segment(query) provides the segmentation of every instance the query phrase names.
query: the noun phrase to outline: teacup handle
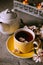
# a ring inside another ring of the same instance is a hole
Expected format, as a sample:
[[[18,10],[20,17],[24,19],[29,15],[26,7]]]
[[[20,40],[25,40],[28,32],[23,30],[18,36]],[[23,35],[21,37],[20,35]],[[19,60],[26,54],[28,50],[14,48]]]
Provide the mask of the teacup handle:
[[[35,44],[34,49],[38,49],[39,47],[38,42],[34,41],[33,44],[34,46]],[[35,46],[36,46],[36,47],[35,48]]]

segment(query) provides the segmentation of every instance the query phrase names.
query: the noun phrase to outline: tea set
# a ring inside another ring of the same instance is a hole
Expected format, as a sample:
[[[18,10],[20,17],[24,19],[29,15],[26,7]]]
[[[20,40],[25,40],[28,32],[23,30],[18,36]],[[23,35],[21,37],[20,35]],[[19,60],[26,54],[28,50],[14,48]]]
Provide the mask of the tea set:
[[[2,32],[4,34],[10,34],[15,33],[12,35],[7,39],[6,46],[9,52],[13,55],[19,58],[31,58],[32,57],[34,53],[34,49],[38,50],[37,49],[39,48],[40,44],[41,43],[38,44],[35,40],[34,42],[35,38],[35,35],[33,31],[27,28],[29,27],[25,26],[22,28],[18,29],[20,25],[20,22],[19,17],[16,12],[13,11],[15,10],[11,10],[7,9],[6,10],[0,13],[0,32]],[[20,37],[20,40],[17,39]],[[36,45],[36,47],[33,46]],[[28,34],[27,35],[27,33],[28,33]],[[27,39],[28,39],[28,40],[27,41]]]
[[[33,57],[33,55],[35,52],[34,52],[35,49],[37,51],[40,47],[41,44],[35,41],[35,35],[33,31],[29,29],[28,28],[27,26],[24,26],[23,28],[21,28],[15,31],[14,34],[8,38],[6,44],[7,49],[12,55],[18,57],[18,58],[30,58]],[[32,38],[31,38],[31,35],[32,35]],[[29,35],[27,36],[27,35]],[[28,33],[28,34],[27,34]],[[28,38],[28,39],[27,38]],[[22,40],[22,41],[21,41]],[[35,45],[35,46],[34,46]]]

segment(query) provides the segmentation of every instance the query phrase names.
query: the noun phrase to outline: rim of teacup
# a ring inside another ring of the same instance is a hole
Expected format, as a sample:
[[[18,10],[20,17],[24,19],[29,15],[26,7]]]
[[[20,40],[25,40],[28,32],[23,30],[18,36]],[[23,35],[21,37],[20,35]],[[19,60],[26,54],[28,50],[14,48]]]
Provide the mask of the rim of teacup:
[[[16,30],[14,34],[14,37],[17,42],[21,43],[21,42],[17,40],[15,36],[18,32],[23,31],[30,32],[28,33],[32,34],[33,38],[32,40],[27,43],[29,43],[34,41],[35,37],[35,35],[33,31],[29,29],[24,28],[26,29],[22,28],[19,28],[21,29]]]

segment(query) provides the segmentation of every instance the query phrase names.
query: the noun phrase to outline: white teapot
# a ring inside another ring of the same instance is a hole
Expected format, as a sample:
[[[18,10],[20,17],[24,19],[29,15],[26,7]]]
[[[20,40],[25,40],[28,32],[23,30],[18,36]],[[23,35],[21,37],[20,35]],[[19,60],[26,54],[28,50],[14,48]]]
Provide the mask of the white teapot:
[[[5,11],[1,12],[0,17],[0,32],[5,33],[3,34],[7,33],[5,34],[11,34],[15,32],[15,30],[17,30],[18,29],[20,24],[18,15],[12,10],[6,9]]]

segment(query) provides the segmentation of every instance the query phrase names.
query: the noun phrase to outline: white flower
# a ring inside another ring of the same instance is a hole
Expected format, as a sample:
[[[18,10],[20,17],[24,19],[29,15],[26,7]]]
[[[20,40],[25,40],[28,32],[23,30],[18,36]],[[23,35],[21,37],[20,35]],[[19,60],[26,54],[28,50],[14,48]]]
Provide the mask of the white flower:
[[[41,2],[41,6],[43,6],[43,2]]]
[[[33,60],[36,62],[43,62],[43,50],[42,49],[38,49],[37,54],[34,54],[33,56]]]

